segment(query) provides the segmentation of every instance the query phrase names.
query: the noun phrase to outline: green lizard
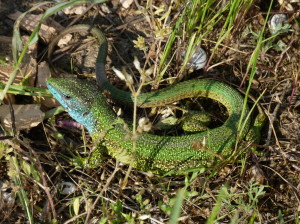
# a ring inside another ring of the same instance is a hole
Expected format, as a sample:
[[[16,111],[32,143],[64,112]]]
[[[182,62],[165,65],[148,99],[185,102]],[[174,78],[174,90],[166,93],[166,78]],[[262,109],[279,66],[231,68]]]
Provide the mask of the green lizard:
[[[98,85],[89,80],[85,80],[73,78],[54,78],[48,79],[47,84],[48,88],[56,98],[75,120],[84,125],[92,136],[94,142],[106,146],[108,154],[114,157],[123,163],[130,164],[134,167],[146,171],[151,170],[152,172],[161,174],[166,173],[179,174],[212,166],[222,158],[226,158],[230,156],[235,146],[236,141],[243,139],[248,132],[250,125],[250,120],[244,120],[249,112],[248,107],[245,110],[243,122],[245,122],[244,128],[238,134],[238,125],[242,112],[243,98],[238,92],[226,84],[213,80],[191,80],[176,84],[162,89],[147,93],[140,94],[138,98],[138,105],[141,107],[152,107],[165,105],[184,98],[195,97],[205,97],[213,99],[221,103],[227,108],[229,116],[225,123],[220,127],[197,133],[179,136],[159,136],[147,133],[142,133],[136,141],[136,150],[133,152],[133,141],[128,136],[128,131],[124,127],[124,121],[120,122],[120,118],[118,118],[109,106],[101,92],[104,88],[109,91],[112,97],[120,101],[132,103],[133,98],[130,92],[120,90],[112,86],[108,81],[105,74],[104,67],[107,49],[107,42],[100,30],[84,25],[76,25],[78,26],[68,28],[64,33],[92,30],[92,34],[98,38],[100,45],[97,61],[96,68]],[[56,40],[54,40],[50,49],[49,57],[51,56]]]

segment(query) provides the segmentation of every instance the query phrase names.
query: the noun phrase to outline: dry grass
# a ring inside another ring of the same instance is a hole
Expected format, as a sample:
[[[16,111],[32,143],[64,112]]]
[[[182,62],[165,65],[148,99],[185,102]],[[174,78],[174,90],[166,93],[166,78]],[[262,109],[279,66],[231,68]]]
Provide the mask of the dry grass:
[[[117,1],[111,3],[94,5],[82,15],[75,18],[78,23],[86,23],[101,27],[108,38],[110,46],[107,67],[109,77],[113,77],[111,66],[119,68],[123,66],[134,75],[139,75],[133,64],[133,56],[137,56],[145,69],[154,66],[154,71],[147,81],[146,90],[160,88],[183,79],[199,77],[213,78],[229,83],[242,91],[246,91],[251,71],[254,76],[251,84],[250,93],[255,100],[265,91],[260,101],[261,106],[269,119],[262,131],[262,138],[257,152],[249,151],[241,161],[227,165],[218,172],[193,173],[186,176],[170,177],[160,177],[132,169],[124,186],[124,181],[128,167],[117,163],[113,158],[106,158],[99,168],[90,170],[84,168],[84,157],[88,156],[93,146],[88,134],[79,129],[65,126],[57,127],[51,119],[36,128],[18,133],[14,139],[4,140],[0,148],[1,163],[0,196],[1,219],[3,223],[13,223],[25,221],[51,223],[56,218],[58,223],[168,223],[175,223],[178,217],[181,223],[223,223],[299,223],[300,201],[299,197],[300,185],[300,153],[300,131],[299,78],[300,70],[299,5],[293,4],[293,12],[275,2],[270,9],[270,15],[280,12],[288,15],[290,28],[272,39],[268,27],[263,29],[270,4],[270,1],[238,1],[236,8],[224,5],[228,1],[188,1],[197,5],[200,9],[195,12],[189,11],[188,3],[164,2],[134,2],[128,10],[123,10]],[[205,70],[195,71],[187,75],[187,70],[182,68],[181,53],[183,49],[193,49],[199,42],[206,50],[210,58]],[[73,17],[69,15],[63,19],[58,16],[54,17],[60,24],[72,23]],[[261,33],[260,47],[255,62],[251,62]],[[75,189],[69,194],[62,194],[68,183]],[[123,82],[115,78],[110,78],[115,85],[122,88]],[[67,120],[68,114],[56,115],[57,120]],[[157,111],[152,111],[153,121],[157,119]],[[138,111],[137,116],[145,116],[146,111]],[[85,68],[78,65],[78,73]],[[142,36],[139,42],[132,42]],[[71,63],[76,67],[77,61]],[[133,117],[127,113],[123,116]],[[207,2],[212,3],[205,8]]]

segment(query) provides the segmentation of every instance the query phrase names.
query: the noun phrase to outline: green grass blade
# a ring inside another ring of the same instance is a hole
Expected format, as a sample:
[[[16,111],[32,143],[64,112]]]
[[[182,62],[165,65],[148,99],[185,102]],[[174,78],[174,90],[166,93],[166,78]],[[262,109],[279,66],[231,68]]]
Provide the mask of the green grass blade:
[[[176,198],[174,205],[172,209],[171,216],[169,222],[169,224],[174,224],[178,223],[178,218],[180,217],[181,211],[181,207],[183,203],[183,201],[185,194],[185,188],[180,189],[177,193]]]
[[[217,200],[215,205],[214,206],[210,215],[206,222],[206,224],[214,224],[216,220],[218,215],[220,212],[222,204],[222,201],[226,198],[228,197],[226,195],[227,189],[224,185],[220,190],[219,193],[220,191],[220,193]]]
[[[12,157],[10,162],[13,170],[14,170],[15,174],[12,178],[14,182],[18,188],[17,194],[20,201],[25,212],[29,223],[32,224],[34,223],[33,217],[30,206],[29,200],[23,186],[21,179],[19,175],[20,173],[20,169],[16,157]]]
[[[273,0],[270,3],[269,9],[268,10],[266,19],[263,27],[259,34],[259,37],[257,42],[256,47],[252,54],[250,59],[246,70],[246,73],[247,75],[251,67],[251,72],[249,77],[248,86],[245,95],[243,108],[240,121],[238,127],[239,133],[242,133],[242,129],[247,121],[248,120],[244,120],[243,122],[243,117],[244,117],[248,99],[253,79],[256,72],[256,67],[263,40],[263,34],[267,24],[268,18],[270,14],[271,9],[273,4]]]

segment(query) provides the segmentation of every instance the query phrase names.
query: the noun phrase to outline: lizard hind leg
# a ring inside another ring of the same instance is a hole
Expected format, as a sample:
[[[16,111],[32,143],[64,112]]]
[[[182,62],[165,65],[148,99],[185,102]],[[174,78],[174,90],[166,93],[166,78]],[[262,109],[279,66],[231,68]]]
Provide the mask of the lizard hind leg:
[[[261,112],[255,118],[253,124],[250,128],[246,136],[245,135],[245,140],[249,142],[254,144],[254,146],[251,147],[251,150],[257,154],[260,155],[260,154],[257,150],[255,145],[257,145],[259,144],[261,137],[261,131],[263,127],[266,122],[266,116],[265,114]]]
[[[209,125],[211,121],[211,117],[210,116],[207,112],[203,111],[189,111],[187,115],[185,116],[183,121],[182,122],[182,129],[187,132],[199,132],[206,131],[209,129],[208,126]]]

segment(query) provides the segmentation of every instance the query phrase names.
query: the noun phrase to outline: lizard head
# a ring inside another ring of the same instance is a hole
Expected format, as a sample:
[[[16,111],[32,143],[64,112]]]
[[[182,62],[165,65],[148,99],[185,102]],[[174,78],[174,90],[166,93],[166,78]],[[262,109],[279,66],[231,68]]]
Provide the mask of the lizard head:
[[[86,125],[87,121],[97,94],[100,91],[97,86],[93,82],[89,80],[85,80],[74,78],[49,78],[46,83],[49,90],[62,106],[67,110],[71,117],[81,124]]]

